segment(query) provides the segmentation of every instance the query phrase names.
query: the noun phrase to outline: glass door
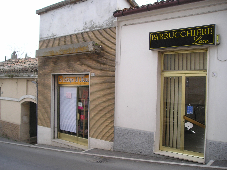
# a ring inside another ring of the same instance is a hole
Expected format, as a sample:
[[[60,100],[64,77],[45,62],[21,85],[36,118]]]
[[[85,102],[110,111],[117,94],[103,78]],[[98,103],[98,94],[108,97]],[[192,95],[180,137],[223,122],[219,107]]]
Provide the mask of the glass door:
[[[83,145],[87,144],[88,136],[88,116],[89,98],[89,88],[87,87],[78,87],[78,110],[77,114],[78,126],[78,143]]]
[[[206,90],[206,75],[197,74],[176,74],[172,76],[168,75],[163,77],[162,97],[161,108],[162,106],[161,123],[161,150],[164,150],[182,153],[186,153],[191,155],[203,157],[204,153],[205,122],[205,112]]]
[[[59,104],[58,125],[58,138],[72,142],[77,143],[81,145],[88,146],[88,118],[89,96],[89,86],[59,86]]]
[[[183,110],[182,105],[182,77],[178,76],[174,77],[164,77],[163,102],[162,100],[162,124],[163,122],[162,129],[162,146],[170,148],[178,149],[183,150],[184,147],[183,142],[182,136],[184,135],[182,130],[183,124],[182,114]]]
[[[185,77],[185,113],[183,117],[185,122],[184,121],[185,126],[184,143],[184,150],[186,150],[200,153],[204,153],[204,149],[205,127],[205,112],[206,90],[206,78],[205,76],[202,76],[198,77]]]

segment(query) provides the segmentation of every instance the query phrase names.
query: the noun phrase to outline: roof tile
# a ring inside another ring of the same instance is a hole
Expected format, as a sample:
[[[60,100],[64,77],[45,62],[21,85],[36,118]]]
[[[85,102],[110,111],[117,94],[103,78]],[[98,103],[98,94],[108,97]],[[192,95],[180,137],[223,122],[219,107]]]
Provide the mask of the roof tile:
[[[204,1],[202,0],[164,0],[166,1],[162,0],[164,1],[156,2],[154,4],[150,4],[139,6],[141,7],[135,6],[136,7],[125,8],[121,10],[116,10],[113,14],[114,17],[119,17],[127,15],[136,14],[134,13],[139,13],[147,11],[150,11],[163,8],[179,5],[201,1]]]

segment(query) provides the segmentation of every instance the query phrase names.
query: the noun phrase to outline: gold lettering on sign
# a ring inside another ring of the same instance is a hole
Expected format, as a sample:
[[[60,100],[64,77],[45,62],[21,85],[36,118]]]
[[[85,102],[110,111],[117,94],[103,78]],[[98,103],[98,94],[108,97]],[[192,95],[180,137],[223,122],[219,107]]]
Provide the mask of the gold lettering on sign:
[[[181,33],[181,37],[185,37],[186,35],[186,31],[182,31]]]
[[[152,40],[158,40],[158,36],[159,35],[155,34],[150,35],[152,36]]]
[[[170,31],[169,36],[170,38],[174,38],[174,33],[171,33]],[[171,34],[172,34],[172,35],[171,36]]]
[[[164,33],[164,39],[169,39],[168,34],[169,33]]]
[[[213,45],[215,44],[214,39],[215,25],[205,25],[207,26],[194,27],[186,28],[175,30],[164,31],[160,32],[156,32],[150,33],[150,49],[159,48],[165,48],[165,44],[168,47],[186,46],[193,45],[198,45],[209,44]]]
[[[213,34],[212,32],[212,28],[198,28],[194,30],[190,30],[174,31],[162,33],[151,33],[151,38],[152,42],[154,40],[156,41],[160,40],[173,38],[188,37],[195,37],[193,38],[200,36],[208,35]]]

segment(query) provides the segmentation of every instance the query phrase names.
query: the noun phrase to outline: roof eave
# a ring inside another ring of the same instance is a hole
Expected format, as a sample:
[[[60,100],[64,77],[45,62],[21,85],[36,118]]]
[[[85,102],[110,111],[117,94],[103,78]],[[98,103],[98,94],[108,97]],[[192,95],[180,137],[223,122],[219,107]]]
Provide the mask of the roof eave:
[[[60,8],[67,5],[72,4],[78,3],[79,2],[83,2],[87,0],[65,0],[60,2],[59,2],[43,8],[38,10],[36,10],[36,14],[40,15],[47,12],[55,9]]]
[[[140,13],[142,12],[155,10],[163,8],[170,7],[174,6],[181,5],[185,4],[190,3],[201,1],[204,1],[202,0],[165,0],[167,1],[156,2],[153,4],[143,5],[140,7],[136,6],[132,8],[126,8],[122,10],[118,10],[113,13],[114,18],[115,17],[119,17],[133,14]]]

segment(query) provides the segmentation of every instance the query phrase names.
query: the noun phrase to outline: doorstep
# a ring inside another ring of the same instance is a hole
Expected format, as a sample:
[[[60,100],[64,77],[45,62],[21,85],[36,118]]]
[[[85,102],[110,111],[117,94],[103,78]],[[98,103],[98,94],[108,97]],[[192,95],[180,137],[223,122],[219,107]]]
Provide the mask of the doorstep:
[[[55,146],[67,148],[74,149],[78,149],[78,148],[83,150],[87,150],[88,148],[88,146],[86,146],[75,143],[60,139],[53,139],[52,141],[52,145]]]
[[[154,153],[156,154],[166,156],[176,158],[185,160],[195,162],[204,164],[205,162],[204,157],[202,157],[186,154],[181,153],[166,151],[158,151]]]

